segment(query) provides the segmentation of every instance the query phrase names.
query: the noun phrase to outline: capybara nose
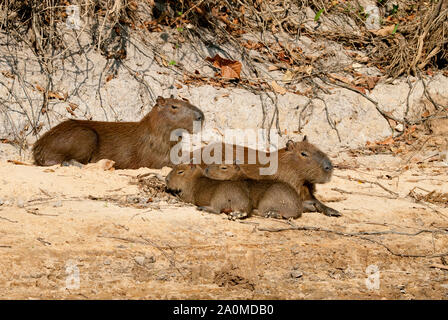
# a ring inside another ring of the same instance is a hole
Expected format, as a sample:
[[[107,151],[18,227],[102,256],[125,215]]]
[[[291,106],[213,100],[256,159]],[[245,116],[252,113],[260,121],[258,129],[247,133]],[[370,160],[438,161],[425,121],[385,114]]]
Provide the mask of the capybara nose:
[[[326,162],[325,160],[323,166],[325,171],[329,172],[333,170],[333,166],[331,162],[332,161],[327,160]]]
[[[195,121],[203,121],[205,117],[204,118],[204,114],[200,111],[195,111],[194,115],[195,117]]]

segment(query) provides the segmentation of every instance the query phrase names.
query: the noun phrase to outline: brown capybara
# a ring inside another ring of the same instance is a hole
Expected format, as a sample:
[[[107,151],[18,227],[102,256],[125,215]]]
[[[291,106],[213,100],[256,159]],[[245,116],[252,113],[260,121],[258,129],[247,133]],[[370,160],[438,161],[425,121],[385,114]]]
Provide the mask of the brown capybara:
[[[252,205],[249,196],[249,190],[245,181],[220,181],[207,178],[203,176],[203,171],[199,165],[189,164],[179,164],[167,175],[166,180],[167,189],[168,191],[179,195],[180,199],[186,202],[194,204],[202,209],[212,213],[226,213],[235,218],[242,218],[248,216],[252,210]]]
[[[115,167],[119,169],[133,169],[142,167],[159,168],[166,166],[171,166],[170,155],[170,149],[177,141],[170,141],[170,135],[174,129],[184,129],[192,133],[194,120],[203,123],[204,115],[201,110],[186,101],[170,98],[158,97],[151,111],[140,122],[106,122],[82,120],[68,120],[61,123],[44,134],[33,146],[33,154],[36,165],[45,166],[53,165],[72,160],[85,164],[89,162],[96,162],[102,159],[107,159],[115,161]]]
[[[287,218],[297,218],[301,216],[302,212],[302,201],[296,191],[289,185],[283,182],[277,181],[245,179],[245,175],[241,171],[239,165],[235,164],[231,165],[221,164],[213,164],[208,166],[204,171],[204,176],[213,179],[223,181],[246,181],[249,188],[249,196],[254,208],[258,209],[258,214],[266,217]]]
[[[239,160],[239,166],[241,170],[238,177],[233,179],[273,180],[285,182],[294,188],[300,196],[303,202],[303,211],[317,211],[329,216],[341,216],[339,212],[323,204],[314,196],[316,189],[315,184],[329,182],[331,178],[333,170],[333,166],[328,156],[306,140],[306,136],[302,141],[298,142],[288,141],[285,148],[276,151],[272,153],[252,150],[246,147],[237,146],[233,145],[233,159]],[[272,174],[260,174],[260,168],[268,168],[270,164],[262,164],[260,160],[260,154],[265,158],[274,159],[278,159],[278,166],[276,171]],[[256,153],[255,163],[250,163],[249,156],[251,152]],[[221,158],[224,162],[225,156],[226,145],[222,143],[222,152]],[[242,149],[242,159],[237,159],[237,147]],[[202,148],[202,153],[205,148],[209,148],[211,156],[214,155],[213,145]],[[202,157],[201,167],[205,170],[210,163],[205,163]],[[190,156],[196,156],[192,152]]]

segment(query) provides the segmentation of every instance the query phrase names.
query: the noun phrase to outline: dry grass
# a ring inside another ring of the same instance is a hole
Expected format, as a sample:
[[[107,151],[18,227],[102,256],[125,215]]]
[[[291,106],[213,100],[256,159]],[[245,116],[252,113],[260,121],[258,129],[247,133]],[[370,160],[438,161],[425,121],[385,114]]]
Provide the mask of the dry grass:
[[[343,43],[347,46],[367,51],[371,60],[390,76],[396,77],[402,74],[416,73],[416,69],[435,68],[446,68],[448,57],[447,51],[448,37],[448,4],[444,1],[402,0],[396,1],[398,8],[394,8],[387,0],[378,2],[384,27],[394,25],[398,26],[395,33],[386,35],[378,35],[368,31],[365,26],[367,15],[357,1],[303,0],[288,1],[282,0],[265,1],[251,0],[222,0],[218,1],[202,0],[165,1],[93,0],[81,0],[68,2],[67,0],[25,0],[3,2],[1,9],[0,28],[16,38],[29,44],[36,54],[48,59],[49,52],[66,49],[58,24],[66,22],[67,17],[66,8],[70,3],[79,5],[81,17],[92,24],[92,38],[94,43],[107,57],[124,58],[126,53],[118,51],[112,53],[108,51],[108,43],[117,33],[126,37],[123,27],[127,26],[132,29],[159,30],[168,26],[172,28],[188,25],[196,27],[190,29],[200,33],[203,27],[216,33],[216,41],[237,39],[243,34],[262,34],[266,32],[284,32],[293,36],[306,35],[312,38],[325,38]],[[320,31],[320,28],[310,29],[307,23],[315,19],[307,19],[304,12],[307,7],[321,14],[317,22],[324,20],[331,26],[331,31]],[[302,57],[291,49],[285,47],[286,57],[273,55],[279,62],[286,61],[298,66],[303,64]],[[345,22],[355,24],[360,32],[349,32],[340,25]],[[263,43],[269,51],[276,52],[275,44]],[[150,10],[141,10],[142,6]]]

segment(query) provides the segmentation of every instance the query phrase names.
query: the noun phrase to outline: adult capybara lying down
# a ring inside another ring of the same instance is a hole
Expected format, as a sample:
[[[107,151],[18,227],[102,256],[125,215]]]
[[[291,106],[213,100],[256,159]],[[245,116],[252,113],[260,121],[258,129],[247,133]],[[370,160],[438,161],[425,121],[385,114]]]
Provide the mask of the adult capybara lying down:
[[[160,168],[164,166],[171,166],[170,155],[170,149],[177,141],[170,141],[171,132],[176,129],[185,129],[192,134],[194,121],[204,122],[204,115],[202,111],[188,102],[176,99],[158,97],[151,111],[140,122],[107,122],[80,120],[68,120],[61,123],[44,134],[33,146],[33,154],[36,165],[48,166],[72,160],[85,164],[89,162],[96,162],[102,159],[109,159],[115,161],[115,167],[119,169],[133,169],[141,167]]]
[[[250,153],[255,151],[249,148],[234,145],[229,149],[233,150],[233,159],[239,160],[240,175],[236,180],[244,179],[281,181],[287,183],[297,191],[303,202],[303,211],[317,211],[329,216],[341,216],[339,212],[321,203],[314,195],[316,190],[315,184],[326,183],[330,181],[333,170],[333,166],[327,155],[312,144],[308,142],[305,136],[304,140],[298,142],[288,141],[286,147],[271,153],[268,152],[256,151],[257,156],[254,164],[249,162]],[[262,164],[259,157],[261,157],[270,159],[271,162],[277,160],[278,166],[273,174],[261,174],[259,169],[269,167],[269,163]],[[201,149],[203,155],[205,149],[208,149],[205,153],[210,155],[213,159],[215,150],[213,144]],[[218,150],[222,150],[221,160],[224,164],[226,146],[227,145],[223,144]],[[201,167],[205,170],[210,163],[205,163],[203,158],[201,158]],[[237,158],[238,153],[237,147],[242,149],[242,159]],[[190,155],[190,157],[195,157],[194,151]]]

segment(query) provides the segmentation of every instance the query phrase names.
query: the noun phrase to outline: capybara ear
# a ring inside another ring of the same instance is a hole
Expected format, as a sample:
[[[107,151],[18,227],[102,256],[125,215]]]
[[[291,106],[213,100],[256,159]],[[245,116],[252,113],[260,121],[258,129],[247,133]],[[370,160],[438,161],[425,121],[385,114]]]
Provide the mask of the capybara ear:
[[[306,135],[304,136],[302,141],[306,141],[307,143],[308,139]]]
[[[236,169],[239,170],[240,170],[240,166],[238,166],[242,163],[237,159],[235,159],[233,163]]]
[[[286,144],[286,150],[290,151],[292,148],[294,144],[294,141],[292,140],[288,140]]]
[[[165,103],[165,98],[164,98],[160,96],[158,96],[156,100],[156,103],[160,105],[166,104]]]
[[[200,165],[196,163],[196,159],[195,158],[191,158],[189,164],[190,168],[193,169],[200,168]]]

